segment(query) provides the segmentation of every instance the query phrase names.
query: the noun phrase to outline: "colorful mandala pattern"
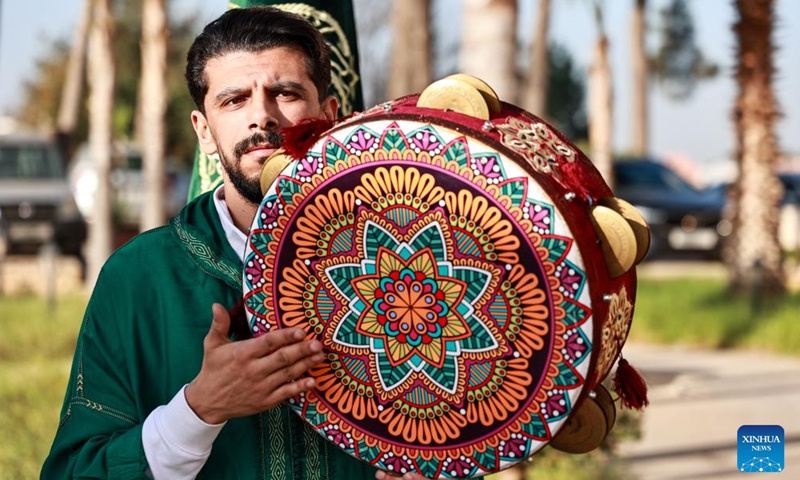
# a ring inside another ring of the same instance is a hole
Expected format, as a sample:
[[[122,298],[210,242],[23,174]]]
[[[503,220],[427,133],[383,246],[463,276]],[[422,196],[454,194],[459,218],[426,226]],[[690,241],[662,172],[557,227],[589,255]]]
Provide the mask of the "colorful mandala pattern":
[[[584,264],[566,225],[540,187],[517,164],[482,143],[448,129],[410,121],[379,121],[337,130],[317,143],[305,158],[289,167],[268,191],[251,230],[245,262],[244,287],[247,313],[254,336],[285,326],[299,327],[323,343],[327,357],[308,373],[317,380],[317,389],[290,400],[292,408],[340,449],[379,468],[400,473],[414,470],[429,478],[464,478],[498,471],[529,456],[546,444],[567,418],[585,383],[592,346],[592,317]]]

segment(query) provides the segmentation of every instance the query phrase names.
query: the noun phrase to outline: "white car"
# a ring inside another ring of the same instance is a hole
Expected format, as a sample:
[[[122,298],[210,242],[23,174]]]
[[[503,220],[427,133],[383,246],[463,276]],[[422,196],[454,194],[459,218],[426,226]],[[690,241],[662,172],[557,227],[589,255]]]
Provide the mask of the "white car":
[[[144,190],[144,179],[142,169],[142,156],[136,148],[128,144],[115,144],[113,149],[112,168],[110,179],[113,206],[112,210],[116,227],[129,230],[138,230]],[[75,154],[69,173],[70,184],[79,210],[87,220],[91,223],[98,181],[96,170],[89,157],[88,149],[84,144]],[[189,170],[176,167],[173,162],[168,161],[164,187],[167,217],[174,215],[185,205],[188,193],[189,182],[191,174]]]

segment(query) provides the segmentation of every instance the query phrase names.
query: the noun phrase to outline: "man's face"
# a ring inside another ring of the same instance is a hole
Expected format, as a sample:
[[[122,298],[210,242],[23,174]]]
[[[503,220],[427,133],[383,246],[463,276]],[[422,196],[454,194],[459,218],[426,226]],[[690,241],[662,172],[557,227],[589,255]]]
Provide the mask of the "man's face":
[[[219,153],[223,167],[223,179],[233,185],[238,193],[251,203],[258,205],[262,197],[260,189],[260,172],[264,162],[279,146],[280,139],[276,131],[282,127],[290,126],[305,118],[334,118],[338,105],[332,96],[319,102],[319,94],[307,70],[303,53],[298,48],[276,47],[256,53],[241,51],[230,52],[209,60],[205,68],[208,90],[204,101],[205,115],[197,110],[192,113],[192,121],[202,149],[206,154]]]

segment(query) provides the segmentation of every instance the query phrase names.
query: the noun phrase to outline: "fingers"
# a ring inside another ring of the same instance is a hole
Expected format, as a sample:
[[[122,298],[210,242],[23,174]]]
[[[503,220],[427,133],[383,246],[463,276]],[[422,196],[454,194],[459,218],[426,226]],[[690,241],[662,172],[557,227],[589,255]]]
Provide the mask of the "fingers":
[[[214,303],[212,306],[212,315],[213,315],[211,327],[205,339],[205,344],[207,348],[222,345],[230,342],[227,335],[230,325],[230,317],[227,310],[220,303]]]
[[[262,410],[271,408],[280,403],[314,388],[317,384],[313,378],[307,378],[297,379],[310,368],[323,360],[326,356],[321,352],[322,344],[316,340],[311,341],[304,341],[284,346],[262,358],[251,360],[252,366],[250,378],[256,379],[257,385],[250,391],[261,392],[259,400]]]
[[[248,340],[243,342],[248,350],[249,354],[252,358],[257,358],[264,357],[288,345],[296,344],[304,339],[305,333],[300,328],[279,328],[271,331],[257,338]]]
[[[270,393],[266,398],[266,402],[272,405],[276,405],[298,395],[298,394],[309,391],[315,387],[316,383],[313,378],[305,378],[295,382],[285,383]]]
[[[293,381],[304,373],[310,368],[323,360],[322,346],[319,341],[314,340],[312,341],[305,341],[295,344],[283,347],[265,357],[258,368],[269,376],[276,386],[288,382]]]

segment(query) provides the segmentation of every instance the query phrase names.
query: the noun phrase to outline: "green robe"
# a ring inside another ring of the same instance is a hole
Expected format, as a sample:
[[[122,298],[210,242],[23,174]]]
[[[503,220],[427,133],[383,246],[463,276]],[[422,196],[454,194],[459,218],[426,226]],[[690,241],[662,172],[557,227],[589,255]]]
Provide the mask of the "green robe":
[[[105,478],[124,479],[145,478],[147,463],[141,440],[142,424],[151,411],[167,402],[200,371],[203,354],[203,340],[211,325],[211,305],[215,302],[232,307],[241,297],[241,261],[226,239],[210,192],[190,203],[169,225],[143,233],[114,253],[102,269],[82,323],[58,431],[42,472],[42,478]],[[341,452],[283,405],[255,416],[229,420],[215,441],[210,456],[198,478],[224,479],[347,479],[374,478],[374,469]]]

